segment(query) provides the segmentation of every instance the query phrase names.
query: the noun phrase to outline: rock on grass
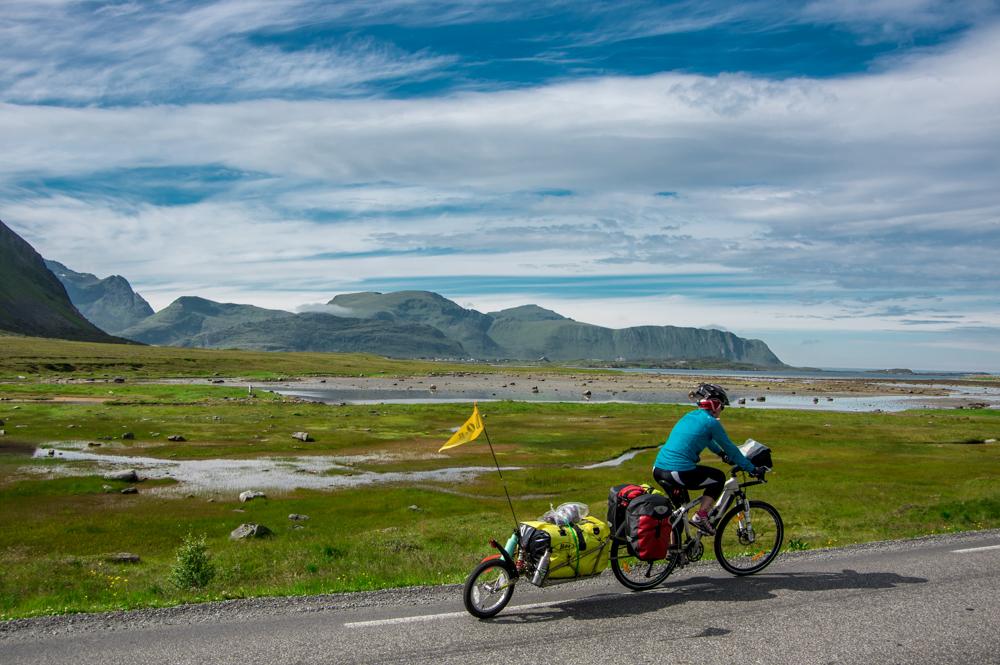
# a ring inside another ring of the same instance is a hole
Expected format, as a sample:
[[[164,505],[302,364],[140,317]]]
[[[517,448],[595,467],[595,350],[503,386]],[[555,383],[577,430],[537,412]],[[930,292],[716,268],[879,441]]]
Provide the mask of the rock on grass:
[[[234,529],[230,534],[230,539],[233,540],[267,537],[274,534],[270,529],[263,525],[252,523],[245,523]]]
[[[239,494],[239,499],[241,503],[245,503],[253,500],[259,498],[266,498],[265,493],[260,491],[253,491],[249,490],[243,492]]]
[[[101,477],[105,480],[113,481],[136,482],[139,480],[137,472],[134,470],[125,470],[121,471],[118,471],[106,473]]]

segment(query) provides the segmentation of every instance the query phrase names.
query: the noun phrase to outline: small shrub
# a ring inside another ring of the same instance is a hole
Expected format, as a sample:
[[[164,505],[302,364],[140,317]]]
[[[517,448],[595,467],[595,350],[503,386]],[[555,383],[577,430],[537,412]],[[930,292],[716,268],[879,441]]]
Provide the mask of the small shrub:
[[[804,551],[809,549],[811,547],[807,541],[799,539],[791,539],[788,543],[787,549],[790,551]]]
[[[207,549],[206,538],[202,535],[196,538],[190,532],[184,539],[181,546],[176,550],[176,560],[171,572],[171,581],[180,588],[202,588],[208,585],[216,574],[215,566]]]

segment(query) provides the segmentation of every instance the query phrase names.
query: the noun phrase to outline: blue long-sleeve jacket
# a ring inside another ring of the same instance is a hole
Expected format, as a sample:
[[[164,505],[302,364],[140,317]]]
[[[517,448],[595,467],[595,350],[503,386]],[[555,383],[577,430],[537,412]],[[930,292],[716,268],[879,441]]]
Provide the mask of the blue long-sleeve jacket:
[[[716,454],[724,453],[745,471],[751,472],[756,468],[739,450],[729,438],[720,422],[704,409],[698,409],[683,416],[672,429],[664,445],[661,447],[654,463],[654,467],[669,471],[685,471],[694,469],[700,458],[700,454],[706,447]]]

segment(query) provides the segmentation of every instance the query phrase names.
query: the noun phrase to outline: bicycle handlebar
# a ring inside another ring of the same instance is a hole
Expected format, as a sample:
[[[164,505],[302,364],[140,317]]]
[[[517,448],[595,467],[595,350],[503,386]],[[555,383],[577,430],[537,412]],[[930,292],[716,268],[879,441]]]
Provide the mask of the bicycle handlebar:
[[[761,471],[760,476],[753,474],[760,482],[766,483],[767,482],[765,478],[767,472],[771,471],[770,467],[765,467],[761,466],[756,468]],[[733,466],[730,471],[731,477],[736,477],[737,474],[742,471],[746,473],[741,467],[737,466]]]

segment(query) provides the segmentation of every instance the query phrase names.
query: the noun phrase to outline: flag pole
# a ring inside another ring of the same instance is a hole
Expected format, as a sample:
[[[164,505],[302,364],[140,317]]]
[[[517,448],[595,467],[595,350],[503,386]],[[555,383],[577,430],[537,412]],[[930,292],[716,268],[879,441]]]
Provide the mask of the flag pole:
[[[489,436],[484,423],[483,432],[486,437],[497,471],[502,483],[511,513],[513,517],[515,525],[515,534],[520,544],[520,535],[519,522],[516,516],[504,477],[503,476]]]

